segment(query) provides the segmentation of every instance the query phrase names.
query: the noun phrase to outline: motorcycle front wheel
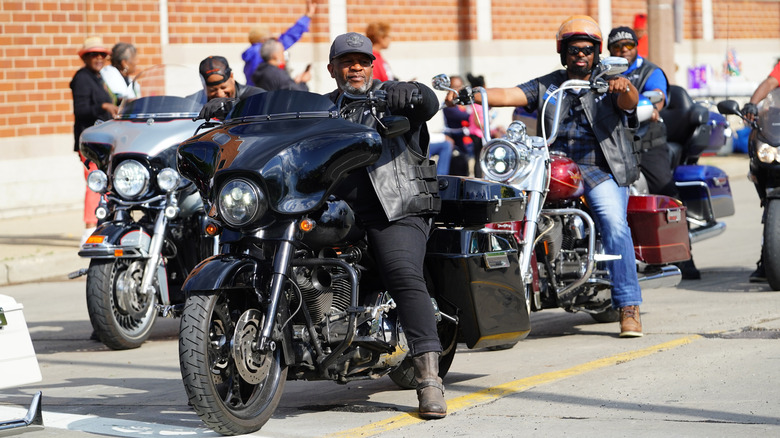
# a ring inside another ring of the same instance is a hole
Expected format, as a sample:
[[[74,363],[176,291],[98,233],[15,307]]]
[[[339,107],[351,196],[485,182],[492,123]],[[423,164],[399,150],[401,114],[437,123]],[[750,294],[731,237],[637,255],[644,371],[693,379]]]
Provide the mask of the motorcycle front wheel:
[[[262,329],[263,315],[259,310],[249,308],[238,292],[209,292],[194,294],[187,298],[180,325],[179,353],[181,373],[190,404],[201,419],[209,428],[223,435],[238,435],[251,433],[260,429],[272,416],[282,396],[288,368],[281,363],[281,347],[264,353],[253,351],[255,335]]]
[[[765,207],[766,213],[764,227],[763,258],[763,265],[765,270],[767,281],[771,289],[775,291],[780,291],[780,227],[777,226],[780,224],[780,199],[768,199]]]
[[[141,260],[121,259],[92,259],[88,268],[86,286],[86,301],[91,324],[98,338],[108,347],[115,350],[139,348],[149,336],[157,315],[155,304],[156,296],[150,296],[139,291],[145,263]]]

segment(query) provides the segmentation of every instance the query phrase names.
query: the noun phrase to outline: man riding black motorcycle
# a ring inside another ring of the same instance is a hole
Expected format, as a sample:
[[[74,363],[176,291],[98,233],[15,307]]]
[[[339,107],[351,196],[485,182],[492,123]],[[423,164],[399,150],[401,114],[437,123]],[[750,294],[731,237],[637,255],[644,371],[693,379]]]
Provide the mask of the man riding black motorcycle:
[[[611,55],[626,58],[629,63],[629,68],[624,74],[641,93],[648,91],[658,91],[663,93],[663,98],[660,102],[656,103],[650,120],[641,124],[638,130],[640,154],[640,168],[647,182],[649,193],[669,196],[679,199],[680,195],[675,184],[673,170],[672,155],[667,144],[666,127],[659,113],[668,101],[668,80],[662,69],[638,54],[638,38],[632,29],[627,27],[616,27],[610,33],[608,39],[608,48]],[[683,279],[700,279],[701,276],[692,259],[677,264],[681,271]]]
[[[612,295],[612,306],[620,312],[620,337],[638,337],[643,335],[639,312],[642,297],[637,275],[634,248],[627,220],[628,186],[639,177],[639,169],[632,143],[625,131],[627,118],[633,113],[638,101],[638,92],[628,79],[618,76],[609,79],[607,93],[603,95],[587,92],[567,92],[558,104],[563,105],[564,118],[560,126],[559,135],[549,149],[565,153],[576,162],[582,171],[585,184],[585,196],[592,209],[602,235],[606,253],[620,255],[619,259],[608,262],[608,269],[613,282]],[[561,25],[556,36],[558,53],[565,70],[559,70],[511,88],[487,88],[488,99],[491,106],[521,106],[541,114],[545,98],[568,79],[589,80],[594,66],[598,63],[602,45],[602,35],[598,25],[591,17],[579,15],[567,18]],[[553,111],[546,111],[539,121],[551,133]],[[457,94],[449,92],[446,101],[448,107],[453,105]]]
[[[420,416],[425,419],[436,419],[446,417],[446,403],[444,399],[444,388],[438,375],[439,367],[438,360],[442,349],[437,332],[432,303],[426,287],[423,271],[423,264],[430,225],[428,218],[440,209],[435,164],[427,159],[429,137],[426,124],[438,110],[438,100],[431,89],[419,83],[372,80],[373,66],[372,42],[365,36],[354,32],[336,36],[330,49],[328,69],[338,88],[327,96],[340,106],[349,102],[348,94],[361,95],[380,89],[386,91],[388,111],[394,115],[404,116],[409,119],[410,130],[401,136],[384,139],[382,153],[377,163],[364,170],[357,170],[341,184],[338,195],[349,203],[356,213],[356,217],[365,229],[385,286],[396,303],[401,322],[409,344],[417,385]],[[378,116],[369,112],[355,111],[344,118],[368,126],[377,126]],[[420,95],[421,103],[411,103]]]

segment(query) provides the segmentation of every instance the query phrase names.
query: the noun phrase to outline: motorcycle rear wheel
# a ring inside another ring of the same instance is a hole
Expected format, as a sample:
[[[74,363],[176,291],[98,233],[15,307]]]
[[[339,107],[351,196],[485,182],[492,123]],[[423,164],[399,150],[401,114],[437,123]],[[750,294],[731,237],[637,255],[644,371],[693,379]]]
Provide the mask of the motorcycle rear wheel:
[[[89,265],[86,284],[86,297],[88,312],[93,329],[101,341],[108,347],[115,350],[122,350],[138,348],[148,339],[157,316],[155,298],[140,294],[138,290],[143,272],[131,259],[92,259]],[[132,305],[140,316],[130,314],[118,304],[118,296],[123,293],[133,297]],[[124,288],[124,292],[119,291]]]
[[[773,291],[780,291],[780,227],[776,226],[780,223],[780,199],[769,199],[765,207],[766,211],[765,224],[764,222],[763,263],[768,284]]]
[[[258,383],[249,383],[242,375],[248,373],[245,369],[239,370],[234,355],[233,342],[237,325],[248,307],[242,299],[234,300],[224,292],[193,293],[187,300],[180,325],[179,353],[181,373],[190,404],[201,419],[209,428],[223,435],[235,435],[248,434],[259,430],[272,416],[282,396],[288,368],[281,363],[281,346],[270,352],[253,357],[247,360],[259,373],[252,378]]]

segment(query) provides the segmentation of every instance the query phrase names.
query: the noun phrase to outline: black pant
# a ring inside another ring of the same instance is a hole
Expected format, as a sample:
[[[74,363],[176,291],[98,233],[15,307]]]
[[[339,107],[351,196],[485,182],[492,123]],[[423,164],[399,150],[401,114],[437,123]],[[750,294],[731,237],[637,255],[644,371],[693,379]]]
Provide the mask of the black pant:
[[[429,228],[428,222],[420,217],[408,217],[393,222],[368,226],[366,230],[370,247],[379,269],[385,286],[396,303],[399,316],[413,357],[428,352],[441,352],[442,348],[438,337],[432,303],[424,280],[423,265]]]

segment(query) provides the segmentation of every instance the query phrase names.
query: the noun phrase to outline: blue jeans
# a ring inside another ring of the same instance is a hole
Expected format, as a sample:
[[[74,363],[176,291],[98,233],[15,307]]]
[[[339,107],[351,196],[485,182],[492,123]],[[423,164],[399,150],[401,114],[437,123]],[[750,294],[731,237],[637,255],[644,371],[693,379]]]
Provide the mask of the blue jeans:
[[[444,141],[429,144],[429,156],[438,156],[437,165],[437,173],[440,175],[448,175],[450,171],[450,163],[452,155],[453,144],[450,141],[446,140]]]
[[[625,306],[638,305],[642,303],[641,289],[638,282],[634,248],[630,230],[627,220],[627,207],[630,190],[626,187],[619,187],[614,180],[610,179],[592,188],[586,187],[585,196],[592,212],[594,221],[601,234],[605,254],[620,255],[621,259],[606,262],[613,286],[611,295],[613,308],[618,309]]]

